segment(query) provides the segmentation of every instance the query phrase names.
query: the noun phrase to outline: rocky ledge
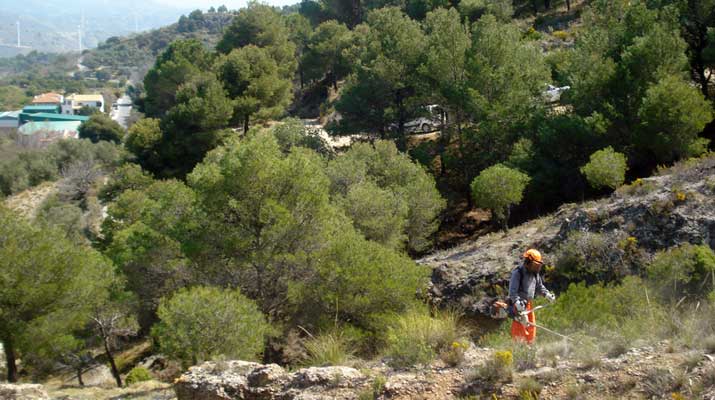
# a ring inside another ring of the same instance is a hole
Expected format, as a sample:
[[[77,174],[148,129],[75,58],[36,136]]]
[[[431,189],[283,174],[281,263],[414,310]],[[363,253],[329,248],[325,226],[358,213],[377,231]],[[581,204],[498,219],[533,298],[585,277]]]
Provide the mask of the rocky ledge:
[[[49,397],[42,385],[36,384],[0,384],[0,399],[5,400],[49,400]]]
[[[368,379],[358,370],[348,367],[314,367],[301,369],[295,372],[289,372],[275,364],[261,364],[243,361],[226,361],[224,362],[207,362],[191,368],[175,382],[175,390],[179,400],[212,400],[245,399],[253,400],[268,399],[301,399],[305,400],[354,399],[357,392],[367,385]]]

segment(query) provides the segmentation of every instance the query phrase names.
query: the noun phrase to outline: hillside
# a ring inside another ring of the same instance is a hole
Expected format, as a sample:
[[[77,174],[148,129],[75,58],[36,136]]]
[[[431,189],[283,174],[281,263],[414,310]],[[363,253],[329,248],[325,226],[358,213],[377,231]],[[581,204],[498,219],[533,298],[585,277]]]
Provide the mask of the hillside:
[[[187,16],[182,16],[179,21],[167,26],[147,32],[124,37],[112,37],[99,44],[97,48],[87,51],[82,58],[82,64],[91,69],[102,69],[109,72],[117,78],[123,77],[137,81],[141,80],[158,55],[172,42],[179,39],[196,38],[209,48],[213,48],[220,38],[223,28],[227,26],[233,18],[233,14],[227,12],[221,13],[216,12],[212,13],[193,12]]]
[[[517,226],[505,233],[493,233],[448,250],[435,253],[417,261],[433,269],[430,290],[432,303],[445,307],[459,305],[469,316],[482,317],[489,315],[489,305],[500,291],[508,286],[509,273],[519,260],[524,249],[532,247],[542,250],[547,256],[547,264],[557,265],[551,280],[564,289],[567,282],[566,273],[558,270],[559,263],[558,256],[568,241],[581,235],[582,247],[591,252],[586,258],[590,264],[603,266],[607,268],[628,267],[631,273],[639,273],[638,268],[623,260],[623,243],[633,242],[644,259],[651,259],[654,253],[682,243],[705,244],[715,248],[715,155],[699,160],[685,161],[657,176],[641,179],[622,187],[607,198],[580,204],[566,204],[553,214]],[[589,248],[589,240],[595,243],[604,239],[602,248]],[[610,260],[614,255],[618,260]]]
[[[175,21],[182,14],[190,10],[167,6],[152,0],[139,2],[116,2],[107,0],[93,1],[84,0],[67,2],[53,0],[49,1],[30,0],[21,3],[11,0],[0,0],[0,43],[16,45],[16,22],[21,21],[21,44],[42,52],[58,52],[77,51],[78,47],[77,29],[83,23],[83,48],[92,48],[102,41],[111,36],[128,35],[138,29],[142,31],[159,27]]]

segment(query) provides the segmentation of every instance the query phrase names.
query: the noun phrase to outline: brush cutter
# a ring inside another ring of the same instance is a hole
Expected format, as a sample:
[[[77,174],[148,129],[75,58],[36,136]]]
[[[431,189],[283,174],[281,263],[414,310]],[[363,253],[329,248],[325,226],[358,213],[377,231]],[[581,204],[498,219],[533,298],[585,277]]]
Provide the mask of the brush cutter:
[[[532,323],[528,321],[528,315],[535,311],[546,307],[550,305],[550,304],[545,304],[534,307],[530,310],[525,310],[514,314],[512,319],[526,327],[530,326],[534,326],[547,332],[573,342],[575,340],[570,337],[557,332],[538,324]],[[492,304],[490,312],[493,318],[504,319],[509,317],[507,310],[508,306],[505,302],[497,301]]]

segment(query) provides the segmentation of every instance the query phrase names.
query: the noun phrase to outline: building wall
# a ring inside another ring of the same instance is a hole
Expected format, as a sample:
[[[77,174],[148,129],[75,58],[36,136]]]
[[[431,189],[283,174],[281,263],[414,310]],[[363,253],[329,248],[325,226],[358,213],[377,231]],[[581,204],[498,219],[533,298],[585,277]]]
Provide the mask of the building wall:
[[[17,128],[19,125],[19,119],[0,119],[0,128]]]

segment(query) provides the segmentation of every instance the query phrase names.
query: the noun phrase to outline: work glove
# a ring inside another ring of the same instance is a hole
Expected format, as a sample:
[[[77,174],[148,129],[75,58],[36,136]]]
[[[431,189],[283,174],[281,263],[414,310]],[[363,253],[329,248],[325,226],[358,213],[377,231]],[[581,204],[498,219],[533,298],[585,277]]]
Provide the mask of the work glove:
[[[556,299],[556,297],[554,293],[552,292],[548,292],[545,296],[550,302],[554,302]]]
[[[526,310],[527,304],[523,299],[519,299],[514,302],[514,303],[517,313],[520,313]]]

